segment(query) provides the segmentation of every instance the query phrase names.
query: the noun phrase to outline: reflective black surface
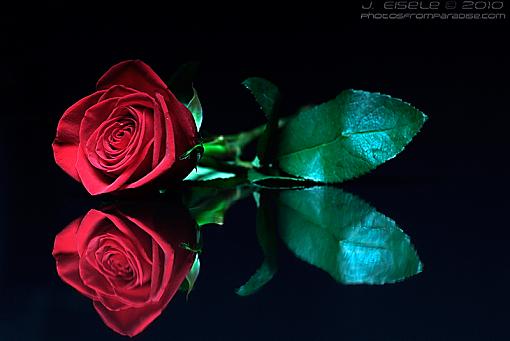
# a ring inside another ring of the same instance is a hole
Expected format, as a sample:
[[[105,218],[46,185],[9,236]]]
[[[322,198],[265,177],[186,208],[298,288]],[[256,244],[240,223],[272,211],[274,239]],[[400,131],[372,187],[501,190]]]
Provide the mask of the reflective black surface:
[[[412,103],[431,117],[420,134],[403,153],[366,176],[346,183],[342,189],[360,198],[397,223],[410,238],[423,264],[423,272],[402,282],[380,286],[338,284],[325,272],[300,260],[279,243],[278,270],[271,281],[253,296],[241,297],[234,292],[258,269],[264,257],[256,239],[255,203],[250,197],[235,204],[227,213],[223,227],[208,227],[204,234],[204,250],[199,278],[187,302],[184,294],[175,297],[160,317],[136,338],[142,340],[192,339],[367,340],[501,340],[509,337],[507,303],[510,280],[506,210],[508,203],[507,129],[508,59],[505,43],[508,33],[508,22],[490,23],[364,23],[357,20],[357,9],[347,9],[336,19],[322,12],[314,22],[306,16],[269,21],[283,31],[257,30],[254,19],[242,15],[228,22],[211,18],[190,29],[159,16],[143,27],[125,24],[136,22],[136,16],[81,15],[55,18],[1,14],[4,41],[2,90],[0,244],[0,340],[97,340],[124,339],[104,325],[89,301],[59,279],[51,253],[55,235],[73,219],[103,205],[104,198],[92,198],[54,165],[50,146],[60,114],[77,99],[90,92],[104,70],[121,59],[140,58],[151,64],[162,77],[169,76],[179,63],[195,59],[203,61],[203,70],[196,83],[204,108],[204,130],[210,133],[226,133],[251,128],[263,122],[263,117],[239,83],[247,76],[261,75],[279,84],[287,99],[286,108],[290,113],[302,103],[329,99],[347,87],[387,93]]]

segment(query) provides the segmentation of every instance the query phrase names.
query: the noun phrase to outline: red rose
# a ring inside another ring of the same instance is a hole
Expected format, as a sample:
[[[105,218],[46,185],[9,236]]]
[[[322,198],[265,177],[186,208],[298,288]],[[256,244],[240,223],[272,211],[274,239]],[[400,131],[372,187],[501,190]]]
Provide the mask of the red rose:
[[[110,69],[97,81],[97,91],[77,102],[66,111],[60,120],[53,146],[54,156],[57,164],[72,177],[83,184],[89,193],[94,195],[126,189],[138,188],[166,174],[170,178],[182,180],[194,167],[192,160],[179,160],[180,156],[193,147],[197,141],[197,129],[191,112],[181,103],[175,97],[160,78],[148,65],[139,60],[123,61]]]
[[[181,243],[185,242],[191,244],[195,239],[195,223],[187,212],[170,207],[151,207],[124,209],[109,208],[102,211],[91,210],[83,217],[75,220],[56,236],[53,253],[56,262],[58,275],[67,283],[92,300],[95,308],[107,326],[123,335],[134,336],[141,332],[159,315],[173,297],[188,273],[194,261],[194,254],[182,248]]]

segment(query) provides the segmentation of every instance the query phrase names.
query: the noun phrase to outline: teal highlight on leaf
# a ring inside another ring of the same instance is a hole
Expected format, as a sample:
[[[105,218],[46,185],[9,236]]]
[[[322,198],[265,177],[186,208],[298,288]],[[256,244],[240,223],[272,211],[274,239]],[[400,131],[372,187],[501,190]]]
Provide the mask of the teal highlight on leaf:
[[[398,282],[421,272],[423,268],[422,264],[409,238],[392,219],[388,218],[360,199],[335,187],[322,186],[299,190],[287,190],[280,193],[278,204],[278,224],[280,236],[285,245],[300,259],[327,272],[337,281],[344,284],[382,284]]]
[[[336,183],[357,177],[370,171],[400,153],[419,131],[428,117],[422,112],[405,102],[382,94],[356,90],[346,90],[333,100],[304,110],[288,121],[281,131],[276,158],[281,169],[292,175],[319,182]]]

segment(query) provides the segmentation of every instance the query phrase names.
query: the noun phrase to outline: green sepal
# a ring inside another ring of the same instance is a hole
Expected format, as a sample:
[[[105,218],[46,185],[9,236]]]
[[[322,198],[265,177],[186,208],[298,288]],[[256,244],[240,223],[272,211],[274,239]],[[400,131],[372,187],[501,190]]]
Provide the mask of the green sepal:
[[[186,294],[186,299],[188,299],[190,294],[193,289],[199,274],[200,268],[200,262],[198,254],[195,254],[195,259],[191,268],[180,287],[179,290],[184,291]]]
[[[202,252],[202,249],[200,245],[193,246],[188,243],[184,242],[180,244],[180,247],[186,250],[194,253],[199,254]]]
[[[198,163],[204,154],[204,147],[201,143],[194,146],[179,157],[179,160],[190,159],[193,155],[196,160],[197,165]]]
[[[193,96],[189,103],[187,105],[188,111],[189,109],[192,114],[196,125],[197,131],[199,131],[201,127],[203,118],[203,112],[200,100],[199,99],[196,89],[193,86]]]

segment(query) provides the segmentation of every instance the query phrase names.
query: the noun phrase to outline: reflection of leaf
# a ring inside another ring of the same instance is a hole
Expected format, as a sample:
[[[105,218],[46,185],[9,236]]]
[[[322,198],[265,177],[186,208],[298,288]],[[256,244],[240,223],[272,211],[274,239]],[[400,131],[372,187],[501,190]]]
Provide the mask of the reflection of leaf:
[[[277,270],[277,243],[276,228],[274,218],[274,206],[266,201],[270,198],[265,196],[261,196],[257,193],[254,193],[254,198],[257,204],[257,237],[264,255],[264,260],[262,264],[246,283],[236,290],[236,293],[241,296],[248,296],[259,290],[271,280]]]
[[[185,205],[189,210],[191,214],[195,219],[198,226],[202,226],[206,224],[218,224],[222,225],[224,220],[224,214],[233,203],[243,198],[251,192],[249,188],[240,186],[235,188],[198,187],[190,188],[183,198]]]
[[[203,113],[201,103],[198,97],[197,91],[193,87],[193,96],[189,103],[188,102],[187,108],[189,109],[193,116],[194,120],[196,124],[197,131],[199,131],[200,130],[203,118]]]
[[[299,258],[327,272],[339,282],[347,284],[380,284],[397,282],[422,271],[422,265],[407,235],[390,219],[380,213],[363,201],[334,187],[315,187],[302,190],[290,190],[281,192],[279,198],[279,210],[278,219],[281,238],[290,250]]]
[[[261,187],[276,188],[303,188],[305,183],[308,183],[305,179],[294,177],[285,176],[277,175],[269,175],[261,173],[253,169],[250,169],[247,174],[248,180],[253,184]]]
[[[423,113],[406,103],[386,95],[353,90],[346,90],[333,100],[304,110],[286,124],[281,133],[276,158],[282,170],[290,174],[311,180],[329,183],[339,182],[359,176],[371,170],[400,153],[418,132],[427,118]]]
[[[276,267],[271,263],[265,259],[257,270],[250,278],[247,282],[236,290],[236,293],[241,296],[248,296],[253,294],[259,290],[264,286],[271,280],[274,275],[276,271]]]

